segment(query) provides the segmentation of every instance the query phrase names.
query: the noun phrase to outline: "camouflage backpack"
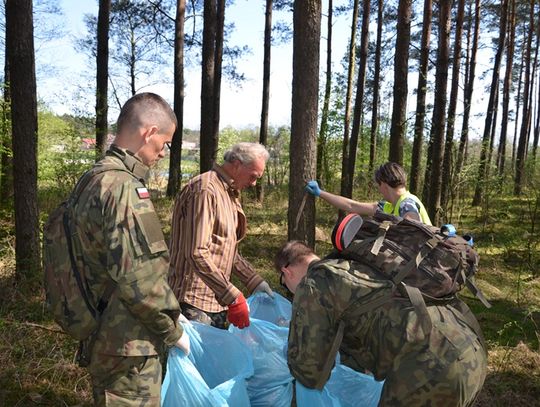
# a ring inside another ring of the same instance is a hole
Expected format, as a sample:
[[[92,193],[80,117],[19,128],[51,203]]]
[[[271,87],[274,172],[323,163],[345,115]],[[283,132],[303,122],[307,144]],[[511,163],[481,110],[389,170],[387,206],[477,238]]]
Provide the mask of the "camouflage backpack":
[[[117,167],[112,168],[100,166],[92,169],[80,178],[69,198],[51,213],[44,227],[43,236],[43,254],[44,284],[46,295],[46,303],[55,320],[65,332],[74,338],[81,341],[89,337],[99,327],[99,318],[105,309],[116,284],[111,280],[107,286],[100,300],[96,302],[88,288],[84,272],[85,268],[81,260],[82,251],[78,239],[74,238],[75,234],[71,227],[72,209],[77,202],[81,192],[95,175],[110,170],[122,170]]]
[[[429,315],[425,303],[442,303],[452,300],[457,292],[465,286],[489,308],[491,306],[474,283],[474,276],[476,272],[479,258],[476,252],[465,239],[457,235],[449,236],[436,227],[378,212],[371,218],[366,218],[363,222],[358,220],[358,215],[349,215],[342,221],[337,224],[332,235],[333,244],[338,250],[329,256],[342,258],[366,264],[394,283],[395,287],[395,295],[409,298],[418,315],[424,320],[424,330],[430,331]]]

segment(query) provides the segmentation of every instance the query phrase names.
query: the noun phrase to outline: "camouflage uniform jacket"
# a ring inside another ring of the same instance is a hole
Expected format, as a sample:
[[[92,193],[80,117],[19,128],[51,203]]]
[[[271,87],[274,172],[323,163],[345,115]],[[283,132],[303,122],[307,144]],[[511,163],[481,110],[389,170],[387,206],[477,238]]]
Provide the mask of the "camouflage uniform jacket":
[[[358,371],[369,370],[377,380],[387,379],[387,383],[407,377],[429,376],[442,366],[453,362],[469,347],[476,349],[484,348],[478,324],[464,303],[457,298],[444,305],[427,305],[433,328],[429,335],[424,335],[419,319],[408,299],[397,296],[391,281],[377,275],[369,266],[352,261],[335,259],[315,262],[310,265],[306,277],[298,286],[294,298],[288,348],[288,363],[293,376],[307,387],[321,389],[327,381],[338,349],[340,353],[342,363]],[[377,300],[380,305],[370,310],[365,305]]]
[[[182,329],[176,321],[179,315],[179,305],[166,280],[169,262],[169,253],[156,212],[144,186],[144,181],[149,169],[130,153],[113,145],[106,155],[94,168],[106,166],[112,169],[95,175],[81,193],[74,211],[75,227],[82,250],[81,255],[93,300],[97,303],[102,296],[108,282],[112,279],[116,286],[102,317],[101,324],[95,338],[93,353],[108,355],[135,356],[159,354],[165,346],[173,346],[182,334]]]

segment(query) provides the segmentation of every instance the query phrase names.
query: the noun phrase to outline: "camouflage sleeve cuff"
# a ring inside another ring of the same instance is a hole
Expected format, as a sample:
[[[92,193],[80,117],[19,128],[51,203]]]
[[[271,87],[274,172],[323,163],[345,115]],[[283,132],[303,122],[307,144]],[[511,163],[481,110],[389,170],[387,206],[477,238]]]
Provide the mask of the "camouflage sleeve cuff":
[[[178,341],[182,335],[183,331],[183,329],[182,325],[175,321],[174,326],[175,324],[175,329],[168,334],[163,340],[166,347],[169,348],[175,345]]]
[[[220,296],[219,297],[216,293],[216,298],[219,304],[223,306],[227,306],[233,302],[238,296],[241,293],[239,289],[235,287],[232,283],[229,283],[224,293]]]

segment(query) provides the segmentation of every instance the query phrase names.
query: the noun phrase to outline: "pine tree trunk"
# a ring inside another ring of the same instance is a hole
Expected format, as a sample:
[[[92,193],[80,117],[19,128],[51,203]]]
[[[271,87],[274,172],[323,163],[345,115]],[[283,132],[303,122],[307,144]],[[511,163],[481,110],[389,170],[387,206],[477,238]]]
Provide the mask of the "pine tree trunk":
[[[11,120],[11,79],[8,54],[10,50],[6,47],[5,53],[4,80],[2,111],[2,131],[0,155],[1,170],[0,179],[0,207],[5,208],[10,207],[12,203],[14,194],[13,174],[12,145]]]
[[[408,88],[408,67],[410,36],[410,28],[412,8],[412,4],[411,0],[399,0],[398,8],[395,57],[394,64],[393,108],[391,121],[389,155],[389,160],[397,163],[403,165],[403,147],[406,125],[407,96]]]
[[[108,40],[109,42],[109,22],[111,6],[111,0],[99,0],[99,6],[97,32],[97,46],[96,65],[97,69],[96,78],[96,145],[95,149],[96,157],[96,161],[99,161],[105,154],[108,130],[108,71],[109,49]]]
[[[270,78],[271,56],[271,42],[272,20],[272,14],[273,0],[266,0],[265,22],[264,41],[263,72],[262,106],[261,113],[261,119],[259,139],[259,143],[266,146],[267,145],[268,123],[269,104],[270,94]],[[261,181],[256,184],[256,194],[258,202],[262,203],[264,199],[264,183]]]
[[[310,197],[307,201],[297,229],[296,220],[304,195],[304,187],[306,182],[315,177],[316,143],[317,133],[320,42],[321,0],[295,0],[294,4],[293,21],[294,28],[293,41],[293,65],[290,164],[289,201],[288,216],[288,240],[295,239],[304,241],[313,248],[315,241],[315,206],[314,199]]]
[[[383,0],[378,0],[377,36],[376,43],[374,67],[373,90],[372,117],[371,121],[370,138],[369,174],[373,173],[375,162],[377,147],[378,126],[379,112],[378,114],[379,102],[380,70],[382,47],[382,38],[383,18],[384,4]]]
[[[181,159],[183,135],[184,91],[184,38],[185,16],[185,0],[177,0],[175,23],[174,64],[174,109],[178,124],[173,136],[169,156],[169,175],[167,187],[167,197],[175,197],[181,187],[182,174],[181,165]]]
[[[519,119],[518,121],[520,111],[521,103],[521,97],[522,93],[521,91],[523,80],[523,73],[525,53],[525,47],[523,47],[522,51],[518,83],[516,99],[516,113],[514,123],[514,134],[512,147],[512,151],[511,162],[512,172],[514,173],[516,166],[516,151],[518,136],[518,125]]]
[[[16,272],[18,277],[28,276],[37,272],[40,262],[39,225],[39,215],[37,201],[37,106],[32,4],[32,0],[8,0],[5,7],[6,15],[6,45],[8,53],[11,76],[12,118],[14,187],[16,254]]]
[[[416,115],[414,129],[414,134],[413,147],[411,161],[411,165],[409,189],[414,194],[418,193],[420,181],[421,163],[426,110],[427,79],[428,69],[428,58],[429,58],[432,12],[433,5],[432,0],[424,0],[424,8],[420,54],[417,92]]]
[[[450,25],[451,0],[439,0],[439,36],[436,68],[435,91],[435,97],[433,113],[432,126],[430,137],[430,155],[427,156],[430,163],[430,173],[425,175],[425,182],[424,189],[428,186],[429,194],[425,194],[427,198],[427,204],[424,202],[429,215],[436,225],[439,223],[439,213],[441,190],[441,175],[444,144],[445,123],[446,95],[448,74],[449,56]]]

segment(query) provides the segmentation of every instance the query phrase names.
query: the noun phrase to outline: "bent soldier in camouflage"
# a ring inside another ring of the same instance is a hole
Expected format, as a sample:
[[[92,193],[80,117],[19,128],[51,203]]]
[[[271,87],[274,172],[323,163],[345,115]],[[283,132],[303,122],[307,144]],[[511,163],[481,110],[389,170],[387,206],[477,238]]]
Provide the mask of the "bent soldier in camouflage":
[[[313,253],[296,256],[285,246],[276,258],[276,267],[282,272],[285,284],[295,293],[288,348],[288,362],[292,375],[307,387],[321,389],[328,379],[338,350],[341,356],[341,362],[358,371],[369,370],[377,380],[385,380],[379,406],[471,406],[484,383],[487,365],[486,352],[478,324],[464,303],[455,297],[442,304],[427,304],[432,329],[425,335],[421,320],[408,299],[396,297],[392,281],[383,279],[366,264],[338,259],[320,261]]]

